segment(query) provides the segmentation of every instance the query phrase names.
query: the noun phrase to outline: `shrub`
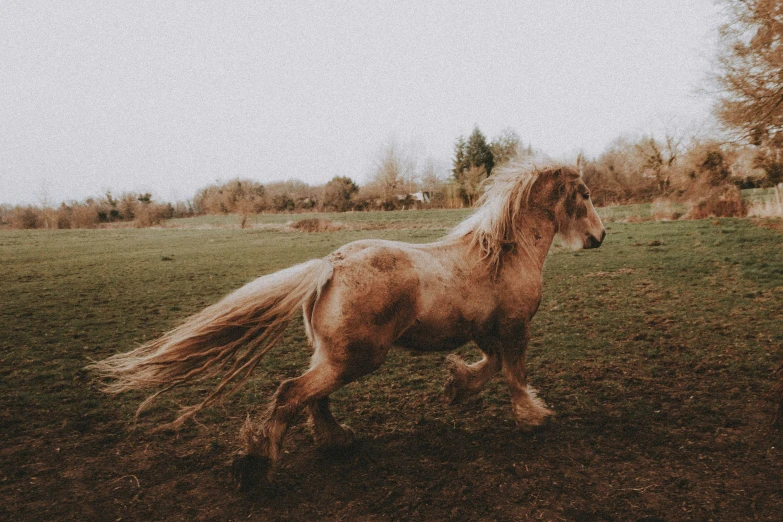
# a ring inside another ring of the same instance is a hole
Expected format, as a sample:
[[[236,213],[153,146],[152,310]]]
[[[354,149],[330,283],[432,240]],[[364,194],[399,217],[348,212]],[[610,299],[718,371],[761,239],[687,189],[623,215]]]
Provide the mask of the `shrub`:
[[[149,227],[158,225],[172,217],[174,210],[170,204],[146,203],[138,206],[136,212],[133,222],[134,227],[139,228]]]
[[[352,197],[359,191],[359,187],[354,181],[347,177],[342,177],[336,176],[324,186],[324,192],[322,204],[323,208],[340,212],[346,211],[352,209]]]
[[[71,206],[70,211],[70,228],[95,228],[99,222],[98,208],[88,202],[89,203],[76,203]]]
[[[377,206],[380,209],[386,211],[392,211],[400,209],[400,202],[396,197],[392,196],[388,196],[380,201]]]
[[[685,217],[688,219],[701,219],[709,217],[745,217],[748,213],[748,209],[745,203],[742,199],[739,189],[735,186],[731,185],[723,185],[713,189],[708,192],[707,196],[697,201]]]
[[[24,207],[15,207],[11,212],[9,223],[12,228],[23,229],[34,229],[39,227],[42,223],[40,212],[35,208],[31,206]]]
[[[68,229],[72,228],[71,222],[71,218],[70,209],[63,203],[57,210],[57,229]]]
[[[288,194],[278,194],[272,197],[272,205],[274,209],[279,212],[285,212],[294,211],[296,207],[296,203],[292,197]]]

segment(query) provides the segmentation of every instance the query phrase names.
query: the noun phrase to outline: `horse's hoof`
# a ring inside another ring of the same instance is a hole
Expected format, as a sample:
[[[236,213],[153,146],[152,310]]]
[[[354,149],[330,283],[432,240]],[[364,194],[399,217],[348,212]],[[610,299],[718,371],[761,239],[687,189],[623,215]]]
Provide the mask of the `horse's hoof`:
[[[554,415],[554,411],[547,409],[543,409],[536,414],[538,415],[531,416],[529,415],[523,418],[518,417],[515,419],[517,427],[524,432],[529,432],[541,427],[549,423],[549,419]]]
[[[444,397],[449,404],[453,404],[455,402],[456,392],[456,387],[452,379],[446,382],[444,387],[443,394]]]
[[[337,436],[331,440],[329,445],[334,448],[346,448],[352,446],[356,440],[356,436],[353,430],[348,426],[341,424],[340,427],[342,428]]]
[[[475,391],[468,390],[458,381],[452,378],[448,380],[444,388],[444,396],[449,404],[452,405],[461,404],[478,394]]]
[[[349,448],[356,442],[356,436],[353,430],[349,427],[341,423],[340,428],[332,431],[326,436],[316,437],[316,441],[319,448],[328,452],[331,451],[337,451]]]
[[[269,474],[271,470],[271,461],[268,457],[253,455],[239,454],[234,460],[231,467],[231,475],[241,491],[249,491],[269,481]]]

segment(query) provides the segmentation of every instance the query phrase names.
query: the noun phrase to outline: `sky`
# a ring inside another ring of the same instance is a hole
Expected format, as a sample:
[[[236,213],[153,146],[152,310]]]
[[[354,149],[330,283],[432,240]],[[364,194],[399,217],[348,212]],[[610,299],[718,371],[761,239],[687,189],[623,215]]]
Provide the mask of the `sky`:
[[[490,139],[509,127],[536,149],[555,157],[575,156],[579,150],[594,158],[621,135],[654,132],[662,121],[697,122],[709,118],[711,102],[702,90],[713,59],[719,14],[711,0],[428,1],[300,2],[233,1],[213,2],[149,1],[0,1],[0,204],[51,204],[111,193],[150,192],[159,201],[188,200],[207,184],[239,178],[268,182],[295,179],[319,185],[336,176],[348,176],[361,183],[369,179],[383,146],[393,141],[425,158],[430,157],[446,176],[457,138],[477,126]]]

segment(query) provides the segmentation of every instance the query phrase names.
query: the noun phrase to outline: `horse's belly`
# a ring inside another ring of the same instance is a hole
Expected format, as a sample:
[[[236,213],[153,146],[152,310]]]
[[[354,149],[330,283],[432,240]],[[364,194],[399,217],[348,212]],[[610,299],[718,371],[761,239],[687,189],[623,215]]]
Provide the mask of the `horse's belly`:
[[[395,341],[394,345],[407,349],[419,351],[446,351],[453,350],[469,342],[472,338],[465,332],[440,332],[424,327],[413,327],[406,331]]]

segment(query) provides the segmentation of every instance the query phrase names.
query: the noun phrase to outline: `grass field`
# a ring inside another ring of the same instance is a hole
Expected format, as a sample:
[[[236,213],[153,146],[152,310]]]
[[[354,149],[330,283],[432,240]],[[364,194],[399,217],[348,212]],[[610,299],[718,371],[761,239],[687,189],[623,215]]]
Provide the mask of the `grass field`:
[[[433,210],[416,210],[381,212],[312,213],[294,214],[261,214],[249,216],[246,224],[247,228],[264,228],[273,229],[302,219],[317,218],[325,219],[346,225],[346,228],[362,230],[389,229],[430,229],[444,231],[471,214],[471,209],[435,209]],[[165,226],[175,228],[240,228],[241,217],[234,215],[206,215],[195,217],[169,220]],[[608,222],[623,221],[630,217],[651,220],[651,203],[636,204],[597,208],[598,212],[603,220]]]
[[[280,345],[268,355],[247,387],[178,432],[148,432],[158,422],[172,419],[177,403],[194,403],[207,384],[182,390],[161,401],[133,428],[132,415],[143,394],[109,397],[98,392],[83,368],[89,361],[132,348],[255,277],[328,252],[349,241],[370,236],[426,243],[466,216],[465,210],[346,214],[326,216],[354,226],[338,232],[311,234],[272,228],[219,228],[238,223],[237,217],[179,220],[176,228],[52,231],[0,231],[0,328],[2,343],[0,371],[0,519],[9,520],[649,520],[779,520],[783,507],[783,435],[771,425],[773,405],[764,398],[783,355],[783,237],[779,222],[735,219],[632,223],[607,219],[608,238],[601,249],[572,253],[554,249],[546,263],[544,299],[534,322],[529,362],[530,380],[558,415],[545,427],[529,433],[518,432],[511,416],[508,393],[502,379],[494,379],[480,399],[455,408],[441,400],[445,354],[392,353],[382,369],[334,394],[334,412],[360,435],[355,449],[337,456],[313,450],[306,428],[292,429],[275,484],[254,494],[239,494],[230,481],[229,464],[238,446],[236,434],[248,410],[258,412],[281,380],[301,373],[308,361],[302,324],[292,325]],[[260,216],[258,224],[286,223],[291,216]],[[460,352],[474,358],[478,351],[465,346]]]

